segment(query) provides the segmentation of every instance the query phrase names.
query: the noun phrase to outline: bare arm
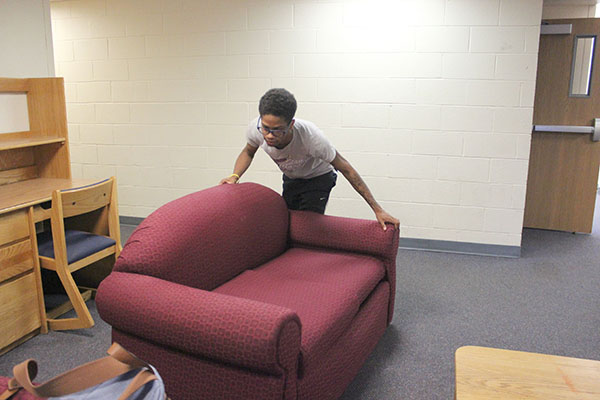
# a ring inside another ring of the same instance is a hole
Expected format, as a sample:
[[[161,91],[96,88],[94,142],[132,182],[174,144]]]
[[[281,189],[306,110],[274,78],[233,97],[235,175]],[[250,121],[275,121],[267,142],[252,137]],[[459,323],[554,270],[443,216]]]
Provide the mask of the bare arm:
[[[397,229],[399,226],[399,221],[388,213],[377,203],[370,190],[360,175],[348,161],[337,151],[334,159],[331,163],[334,168],[343,174],[353,187],[366,201],[375,213],[377,221],[379,222],[384,230],[386,229],[385,224],[387,222],[392,223]]]
[[[250,165],[256,152],[258,148],[253,146],[247,143],[246,145],[239,155],[235,162],[234,167],[233,174],[221,180],[219,184],[232,184],[237,183],[240,178]]]

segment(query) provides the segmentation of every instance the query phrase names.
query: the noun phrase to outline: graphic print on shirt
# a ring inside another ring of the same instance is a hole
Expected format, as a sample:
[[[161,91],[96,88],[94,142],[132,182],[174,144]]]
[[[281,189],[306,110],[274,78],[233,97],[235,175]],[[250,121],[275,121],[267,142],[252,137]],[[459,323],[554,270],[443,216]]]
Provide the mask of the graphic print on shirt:
[[[278,159],[273,159],[279,167],[282,172],[291,172],[300,168],[308,161],[308,158],[299,159],[283,158]]]

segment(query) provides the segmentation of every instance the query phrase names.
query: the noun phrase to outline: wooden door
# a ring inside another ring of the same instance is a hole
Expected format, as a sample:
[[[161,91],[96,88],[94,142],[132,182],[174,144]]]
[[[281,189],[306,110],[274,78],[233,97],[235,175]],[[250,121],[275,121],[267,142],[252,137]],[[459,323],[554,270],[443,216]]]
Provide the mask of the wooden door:
[[[571,95],[574,43],[585,36],[597,36],[600,32],[600,19],[589,19],[552,20],[550,24],[572,24],[572,34],[541,35],[539,53],[534,110],[534,125],[560,126],[559,132],[533,132],[532,137],[524,221],[524,227],[574,232],[591,233],[598,182],[598,175],[600,163],[600,142],[593,141],[591,133],[565,133],[565,126],[594,127],[595,118],[600,118],[600,69],[598,52],[599,46],[596,37],[591,66],[588,95]]]

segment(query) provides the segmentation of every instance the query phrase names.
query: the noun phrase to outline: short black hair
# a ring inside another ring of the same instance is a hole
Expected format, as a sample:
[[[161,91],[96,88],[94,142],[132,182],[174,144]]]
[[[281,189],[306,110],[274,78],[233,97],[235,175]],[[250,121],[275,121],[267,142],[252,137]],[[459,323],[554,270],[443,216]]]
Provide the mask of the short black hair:
[[[292,93],[282,88],[274,88],[267,91],[261,98],[259,104],[259,112],[260,116],[268,115],[272,115],[283,118],[288,124],[291,122],[297,109],[297,103],[295,98]]]

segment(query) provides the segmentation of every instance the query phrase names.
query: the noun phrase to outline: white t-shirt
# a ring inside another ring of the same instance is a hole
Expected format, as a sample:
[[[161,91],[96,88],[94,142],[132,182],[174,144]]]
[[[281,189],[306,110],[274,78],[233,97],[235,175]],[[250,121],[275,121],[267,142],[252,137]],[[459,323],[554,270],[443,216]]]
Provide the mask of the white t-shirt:
[[[255,147],[261,147],[274,161],[283,173],[290,178],[296,179],[298,178],[307,179],[322,175],[333,170],[331,163],[334,159],[336,155],[336,150],[320,129],[314,123],[304,120],[296,119],[292,129],[293,133],[293,137],[290,143],[282,149],[270,146],[266,143],[263,136],[257,129],[258,117],[249,124],[246,135],[248,143]]]

